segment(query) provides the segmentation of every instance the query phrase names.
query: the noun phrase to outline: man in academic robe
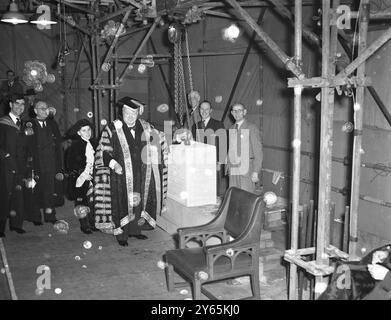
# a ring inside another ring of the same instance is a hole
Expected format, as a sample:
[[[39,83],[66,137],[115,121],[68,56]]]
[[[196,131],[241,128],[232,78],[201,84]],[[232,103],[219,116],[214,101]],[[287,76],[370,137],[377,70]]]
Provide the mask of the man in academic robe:
[[[210,102],[206,100],[201,103],[199,108],[201,119],[202,120],[192,125],[192,133],[193,139],[199,142],[210,144],[216,146],[216,169],[217,195],[220,196],[224,195],[225,191],[225,181],[224,173],[222,169],[222,164],[226,158],[227,146],[227,136],[226,131],[222,122],[215,119],[211,117],[213,110]]]
[[[242,103],[235,103],[231,109],[231,113],[235,120],[235,124],[229,129],[229,147],[226,171],[229,175],[229,187],[234,186],[250,192],[255,193],[256,189],[256,183],[260,181],[259,177],[262,168],[263,154],[260,132],[256,125],[248,121],[245,117],[248,111]]]
[[[55,207],[62,206],[64,201],[62,188],[63,172],[63,161],[62,138],[57,124],[55,120],[49,116],[49,108],[46,102],[42,101],[37,101],[34,108],[36,114],[36,118],[31,119],[26,125],[31,127],[33,133],[30,137],[30,141],[29,145],[34,155],[34,173],[37,178],[37,185],[33,192],[33,205],[29,211],[29,220],[36,225],[42,225],[41,208],[44,214],[44,222],[53,223],[57,222]]]
[[[103,130],[96,154],[95,165],[95,188],[94,193],[96,227],[105,232],[112,226],[112,233],[116,236],[118,243],[122,246],[128,246],[128,238],[133,237],[144,241],[148,237],[140,232],[143,230],[150,230],[156,226],[156,215],[160,213],[164,204],[165,191],[163,189],[162,176],[159,164],[165,161],[165,156],[159,160],[159,147],[165,136],[156,130],[147,122],[138,117],[143,113],[144,105],[137,100],[129,97],[124,97],[116,104],[119,108],[119,118],[111,123]],[[108,176],[106,170],[110,170]]]
[[[0,237],[5,237],[5,228],[8,217],[10,230],[22,234],[26,232],[23,230],[24,210],[24,190],[26,186],[31,187],[31,173],[32,159],[28,152],[26,135],[28,134],[28,130],[22,122],[20,118],[24,110],[24,98],[22,94],[11,96],[9,104],[10,108],[9,114],[0,118]]]

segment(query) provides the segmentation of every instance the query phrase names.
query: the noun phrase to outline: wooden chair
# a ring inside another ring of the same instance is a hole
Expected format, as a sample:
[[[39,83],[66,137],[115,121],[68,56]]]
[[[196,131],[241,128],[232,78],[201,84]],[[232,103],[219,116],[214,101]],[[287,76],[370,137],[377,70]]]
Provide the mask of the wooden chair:
[[[217,299],[213,294],[204,288],[203,284],[244,276],[250,276],[252,296],[245,299],[260,299],[259,270],[260,235],[263,222],[264,210],[264,202],[262,197],[231,186],[227,192],[215,218],[210,222],[201,226],[182,228],[178,229],[179,243],[179,249],[166,251],[165,258],[167,265],[165,269],[168,291],[172,291],[176,287],[180,287],[192,283],[193,300],[200,300],[201,292],[210,299]],[[216,237],[221,240],[221,244],[213,245],[206,245],[207,240]],[[174,283],[174,269],[186,282]],[[200,243],[201,247],[191,248],[185,247],[191,240]]]

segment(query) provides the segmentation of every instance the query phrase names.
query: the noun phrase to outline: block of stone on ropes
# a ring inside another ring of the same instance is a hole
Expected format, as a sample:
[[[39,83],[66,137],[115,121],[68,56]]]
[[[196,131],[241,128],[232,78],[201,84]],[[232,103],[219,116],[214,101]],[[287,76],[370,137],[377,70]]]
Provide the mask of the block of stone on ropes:
[[[217,197],[216,192],[216,146],[191,141],[189,145],[181,144],[170,146],[168,165],[168,189],[167,196],[188,207],[216,204]]]

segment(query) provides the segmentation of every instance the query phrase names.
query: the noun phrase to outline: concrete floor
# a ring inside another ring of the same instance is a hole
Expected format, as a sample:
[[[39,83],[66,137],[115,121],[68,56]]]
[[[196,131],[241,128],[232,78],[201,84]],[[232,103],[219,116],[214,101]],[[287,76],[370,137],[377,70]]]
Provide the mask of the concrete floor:
[[[57,210],[57,218],[66,220],[69,224],[69,234],[59,234],[53,228],[52,224],[46,224],[42,226],[35,226],[31,223],[25,221],[24,228],[28,233],[21,235],[7,230],[6,237],[3,241],[5,247],[17,297],[22,300],[78,300],[93,299],[116,300],[126,299],[131,300],[180,300],[191,299],[191,291],[190,287],[178,289],[171,293],[167,292],[164,271],[157,265],[166,251],[175,247],[174,241],[170,235],[159,228],[145,233],[150,239],[144,241],[130,238],[128,247],[120,247],[113,236],[98,232],[88,235],[83,234],[79,228],[79,223],[73,214],[73,206],[71,202],[67,202],[65,206]],[[286,286],[285,277],[281,277],[281,273],[274,275],[272,270],[267,275],[267,282],[261,283],[261,298],[268,300],[286,300]],[[250,295],[250,286],[247,278],[241,278],[238,284],[230,285],[225,282],[215,285],[215,289],[209,289],[218,297],[227,300],[233,300]],[[42,274],[37,272],[38,266],[48,266],[50,270],[50,289],[45,289],[42,293],[36,292],[37,286],[37,281]],[[6,280],[6,275],[2,272],[0,276],[0,299],[6,299],[10,297]],[[90,241],[92,246],[89,250],[82,245],[86,241]],[[61,293],[56,293],[56,289],[61,289]]]

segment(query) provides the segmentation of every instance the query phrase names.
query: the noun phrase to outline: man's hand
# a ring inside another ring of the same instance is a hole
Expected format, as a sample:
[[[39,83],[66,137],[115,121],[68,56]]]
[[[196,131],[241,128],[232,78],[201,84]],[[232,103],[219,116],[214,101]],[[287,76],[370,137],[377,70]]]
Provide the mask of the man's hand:
[[[121,165],[119,163],[115,163],[114,168],[115,173],[119,174],[117,175],[122,175],[123,171]]]
[[[384,277],[385,279],[387,273],[391,271],[387,269],[387,268],[381,265],[377,264],[372,264],[368,265],[368,270],[373,278],[376,280],[384,280]]]
[[[257,172],[253,172],[251,176],[251,178],[252,182],[256,183],[259,182],[259,177]]]

